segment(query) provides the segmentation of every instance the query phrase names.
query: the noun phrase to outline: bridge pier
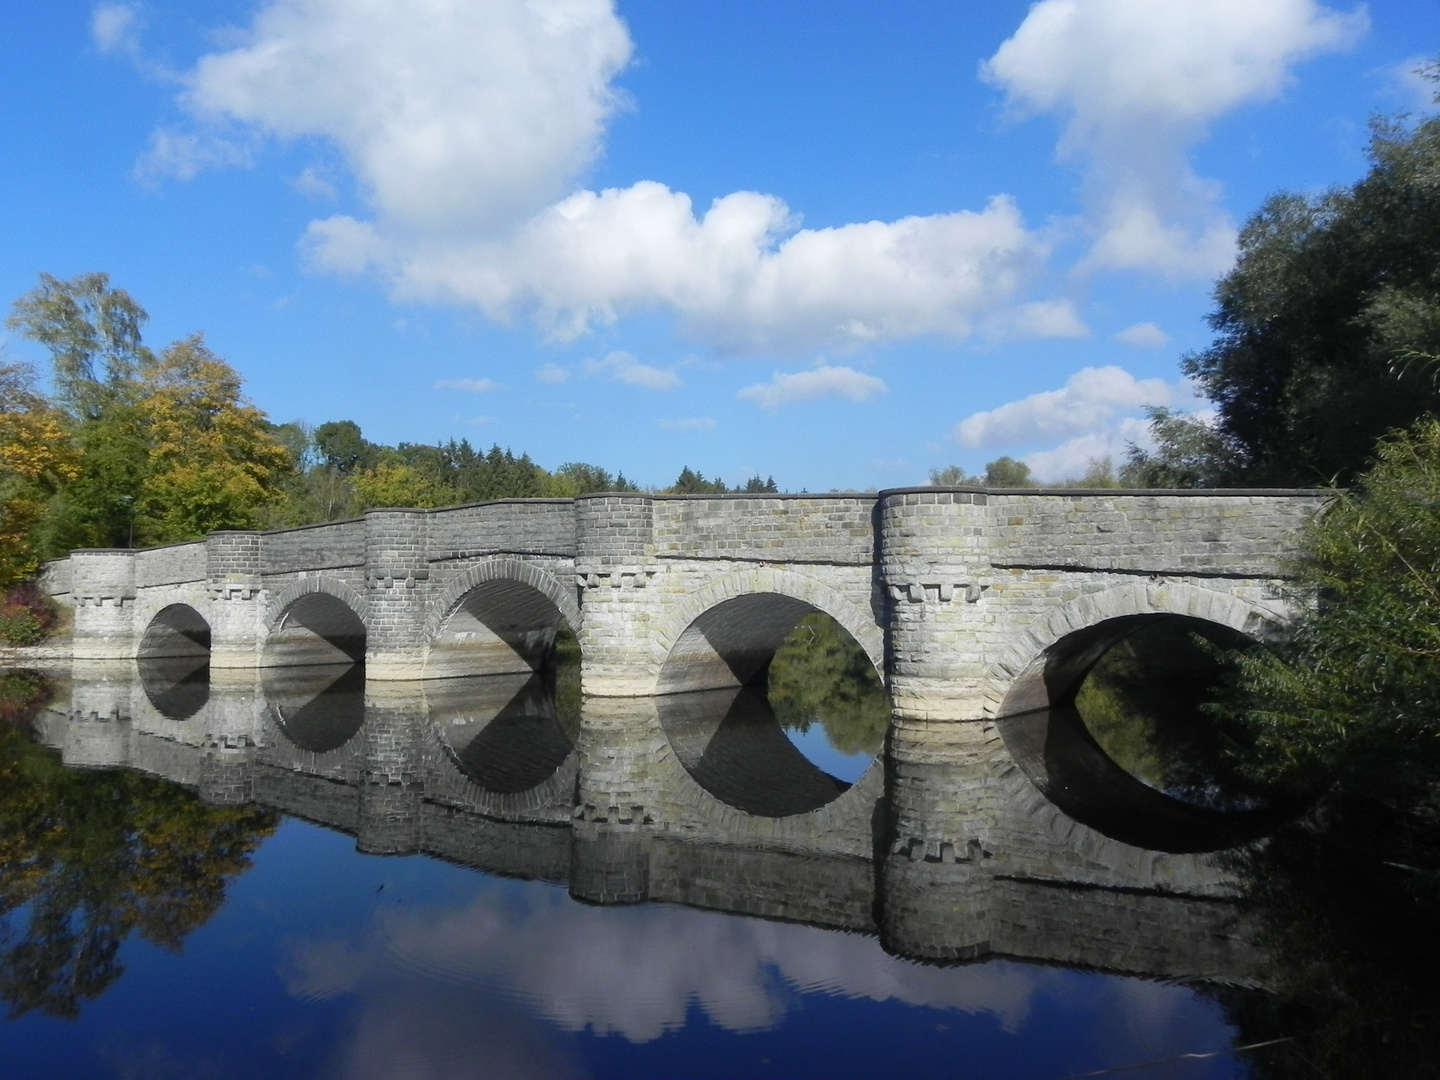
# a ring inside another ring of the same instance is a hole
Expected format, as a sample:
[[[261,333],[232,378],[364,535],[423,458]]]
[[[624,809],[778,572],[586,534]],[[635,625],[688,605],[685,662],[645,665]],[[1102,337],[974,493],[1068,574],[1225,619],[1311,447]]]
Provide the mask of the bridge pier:
[[[131,659],[135,654],[134,602],[136,597],[134,552],[126,549],[88,549],[73,551],[69,558],[70,601],[74,609],[73,654],[76,660]]]
[[[258,663],[264,640],[262,593],[262,534],[257,531],[224,531],[210,534],[206,539],[206,583],[210,604],[207,612],[210,629],[210,666],[217,669],[254,668]]]
[[[577,630],[582,656],[582,687],[586,695],[601,697],[639,697],[654,693],[656,664],[653,637],[655,598],[649,588],[658,568],[654,554],[654,499],[644,496],[602,496],[576,500],[576,580],[581,599],[582,622]]]
[[[369,612],[366,628],[365,658],[367,678],[375,680],[417,679],[422,674],[426,655],[425,622],[431,592],[430,569],[427,557],[427,511],[379,509],[365,513],[365,581]]]

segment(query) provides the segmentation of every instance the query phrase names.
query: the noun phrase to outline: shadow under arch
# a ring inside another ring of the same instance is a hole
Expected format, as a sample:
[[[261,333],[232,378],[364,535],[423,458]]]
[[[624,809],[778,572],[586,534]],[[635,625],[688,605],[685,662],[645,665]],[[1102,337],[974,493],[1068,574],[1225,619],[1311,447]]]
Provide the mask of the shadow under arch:
[[[1015,677],[997,712],[997,727],[1013,760],[1043,795],[1066,815],[1114,840],[1155,851],[1178,853],[1212,851],[1241,844],[1262,836],[1292,816],[1299,807],[1277,803],[1255,809],[1227,811],[1196,805],[1151,787],[1118,765],[1097,742],[1076,705],[1076,698],[1088,674],[1113,646],[1146,627],[1166,622],[1214,639],[1218,635],[1241,636],[1235,628],[1189,616],[1162,611],[1114,617],[1060,636]]]
[[[136,654],[138,659],[179,658],[204,658],[208,661],[211,648],[211,628],[205,618],[193,607],[187,604],[177,603],[164,607],[152,618],[143,635]]]
[[[262,652],[261,665],[265,667],[322,666],[341,664],[364,664],[366,645],[366,628],[362,615],[343,599],[326,591],[309,591],[288,601],[274,618]]]
[[[424,667],[425,679],[522,674],[542,671],[554,665],[557,636],[563,634],[572,642],[579,617],[572,604],[558,603],[552,589],[539,587],[536,582],[501,574],[464,580],[448,589],[431,637]]]
[[[852,615],[843,604],[822,604],[787,591],[745,591],[702,607],[677,636],[660,666],[655,693],[659,695],[764,684],[770,661],[786,637],[806,615],[817,612],[829,616],[864,651],[883,678],[879,661],[878,636],[858,632]],[[864,640],[872,635],[877,642]],[[706,599],[702,593],[698,606]]]

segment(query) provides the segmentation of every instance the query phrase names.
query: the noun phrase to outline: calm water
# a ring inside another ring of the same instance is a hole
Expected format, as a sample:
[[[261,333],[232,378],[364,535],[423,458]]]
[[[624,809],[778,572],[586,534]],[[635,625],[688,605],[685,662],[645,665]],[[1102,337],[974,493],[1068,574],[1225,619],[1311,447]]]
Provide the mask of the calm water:
[[[10,1013],[0,1032],[0,1074],[21,1077],[1064,1077],[1111,1071],[1138,1077],[1429,1075],[1434,1039],[1425,1005],[1413,971],[1384,959],[1405,919],[1363,941],[1336,910],[1304,903],[1325,861],[1276,843],[1269,890],[1254,888],[1255,860],[1137,850],[1086,831],[1058,834],[1054,812],[1019,773],[977,782],[999,752],[993,739],[954,767],[881,758],[886,708],[865,684],[838,690],[804,657],[783,659],[765,687],[626,704],[582,702],[568,675],[458,680],[407,689],[366,685],[359,669],[291,671],[221,686],[193,663],[5,677],[0,726],[0,990]],[[983,804],[990,817],[970,852],[925,851],[926,837],[959,836]],[[1434,936],[1408,948],[1409,961],[1428,963]],[[1235,1046],[1294,1036],[1276,1048],[1230,1053]]]

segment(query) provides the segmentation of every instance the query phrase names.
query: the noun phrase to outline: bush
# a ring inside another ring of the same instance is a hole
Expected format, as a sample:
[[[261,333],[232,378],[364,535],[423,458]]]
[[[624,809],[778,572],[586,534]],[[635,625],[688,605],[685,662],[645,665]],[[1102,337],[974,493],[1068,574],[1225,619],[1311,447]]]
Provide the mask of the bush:
[[[59,613],[54,605],[34,583],[24,583],[8,589],[0,603],[0,642],[13,646],[28,646],[41,642],[52,632],[59,618]]]

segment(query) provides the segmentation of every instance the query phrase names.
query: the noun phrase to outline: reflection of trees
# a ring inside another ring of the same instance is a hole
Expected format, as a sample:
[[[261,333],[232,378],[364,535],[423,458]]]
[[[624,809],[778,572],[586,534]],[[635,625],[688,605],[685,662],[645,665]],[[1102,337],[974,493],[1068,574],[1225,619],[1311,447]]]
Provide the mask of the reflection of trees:
[[[1259,918],[1262,945],[1273,955],[1271,993],[1235,996],[1226,1005],[1243,1043],[1290,1035],[1296,1040],[1246,1054],[1257,1080],[1383,1076],[1389,1078],[1434,1077],[1440,1057],[1440,939],[1435,930],[1440,898],[1434,887],[1440,860],[1435,823],[1370,802],[1332,797],[1302,822],[1287,827],[1259,849],[1247,851],[1235,861],[1246,883],[1243,897]]]
[[[1210,649],[1196,639],[1197,623],[1167,620],[1142,626],[1111,648],[1091,670],[1074,701],[1088,729],[1112,760],[1145,783],[1183,800],[1218,809],[1238,809],[1266,801],[1267,792],[1242,774],[1244,735],[1239,727],[1205,710],[1228,675],[1220,650],[1243,643],[1213,627],[1207,633],[1216,637]]]
[[[227,880],[249,867],[249,856],[278,823],[274,813],[253,807],[209,808],[178,785],[129,773],[67,771],[54,753],[34,743],[18,724],[0,725],[0,992],[13,1018],[33,1010],[65,1019],[78,1016],[81,1003],[101,995],[123,971],[117,951],[133,932],[152,944],[179,951],[186,935],[209,919],[223,903]],[[23,927],[13,925],[28,906]]]
[[[833,747],[845,754],[876,754],[882,746],[890,715],[890,705],[883,686],[866,652],[829,616],[815,611],[804,617],[784,640],[769,667],[768,698],[782,727],[808,731],[812,723],[820,723]]]

